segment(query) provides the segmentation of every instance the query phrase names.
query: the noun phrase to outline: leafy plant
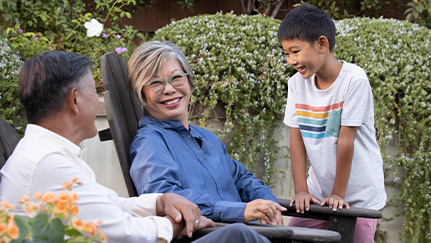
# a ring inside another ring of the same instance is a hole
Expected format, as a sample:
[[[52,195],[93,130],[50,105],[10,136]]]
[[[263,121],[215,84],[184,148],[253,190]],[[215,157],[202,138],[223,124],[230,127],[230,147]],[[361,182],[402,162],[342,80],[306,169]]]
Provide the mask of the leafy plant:
[[[173,41],[183,50],[192,66],[197,88],[191,103],[204,106],[202,116],[198,117],[203,126],[208,119],[217,119],[224,122],[224,126],[218,129],[210,128],[222,138],[232,138],[227,145],[231,155],[252,169],[257,166],[258,161],[263,161],[266,170],[265,181],[270,184],[274,172],[274,161],[279,158],[277,152],[283,149],[278,146],[281,134],[274,134],[275,120],[283,117],[288,78],[295,72],[290,69],[282,56],[276,34],[280,21],[259,16],[240,16],[218,13],[218,14],[193,17],[172,23],[156,32],[154,39]],[[395,173],[395,180],[389,183],[398,185],[403,192],[391,203],[406,206],[401,213],[405,218],[403,236],[404,241],[425,242],[431,241],[431,236],[428,230],[431,226],[431,218],[426,209],[431,208],[431,188],[430,184],[431,158],[431,109],[431,74],[429,70],[431,66],[431,59],[429,52],[431,45],[431,30],[408,22],[389,19],[356,18],[336,21],[337,31],[335,53],[337,58],[363,67],[367,73],[372,87],[375,101],[375,124],[378,140],[385,163],[385,173]],[[388,155],[385,149],[390,141],[395,141],[399,153],[394,156]],[[224,107],[225,116],[212,118],[212,111],[218,106]]]
[[[13,124],[18,133],[22,135],[25,124],[25,120],[23,112],[23,108],[18,98],[18,86],[17,82],[19,69],[23,62],[20,57],[7,43],[7,39],[0,36],[0,114],[8,123]]]
[[[0,201],[0,242],[26,243],[35,242],[45,242],[60,243],[67,242],[71,243],[76,242],[84,243],[101,242],[106,242],[106,237],[103,233],[99,232],[99,228],[95,223],[83,221],[75,217],[79,214],[79,210],[77,206],[77,200],[80,200],[75,193],[71,192],[73,184],[80,184],[76,178],[71,179],[73,180],[62,183],[63,189],[56,197],[52,192],[47,192],[43,195],[39,192],[34,195],[35,199],[39,200],[39,202],[31,201],[28,195],[24,195],[20,202],[28,216],[15,215],[13,212],[15,206],[5,201]]]
[[[275,171],[274,162],[279,156],[277,152],[281,149],[278,145],[279,135],[274,133],[276,119],[283,113],[283,106],[286,101],[286,88],[287,81],[292,72],[283,62],[281,47],[276,37],[278,28],[279,20],[257,16],[226,14],[219,13],[215,15],[206,15],[193,17],[172,23],[156,32],[154,39],[163,41],[169,40],[177,44],[184,52],[192,66],[196,88],[191,104],[201,104],[204,108],[200,121],[202,126],[209,118],[212,110],[218,105],[225,109],[225,117],[215,117],[224,121],[224,128],[213,131],[223,139],[227,134],[231,136],[228,150],[232,157],[243,163],[250,169],[255,169],[256,158],[262,156],[266,169],[265,182],[271,184],[271,177]]]
[[[406,17],[406,19],[412,22],[431,28],[431,0],[414,0],[411,2],[407,3],[408,9],[403,13]]]
[[[87,7],[83,1],[51,1],[47,4],[34,0],[20,0],[14,5],[1,3],[0,14],[9,20],[4,28],[5,32],[11,43],[11,47],[18,50],[21,56],[25,60],[42,51],[59,50],[64,50],[78,53],[92,58],[95,62],[94,77],[100,82],[101,78],[99,68],[100,56],[110,51],[115,51],[122,47],[120,54],[125,58],[128,59],[131,53],[125,50],[129,49],[134,45],[135,41],[145,40],[146,36],[140,33],[131,26],[120,27],[118,23],[122,17],[130,18],[131,14],[126,9],[135,4],[135,0],[100,0],[92,2]],[[87,36],[84,24],[92,19],[95,19],[104,25],[103,35],[92,37]],[[29,7],[33,11],[26,11]],[[88,7],[92,12],[87,12]]]
[[[398,151],[398,155],[390,156],[382,149],[386,169],[391,169],[385,173],[395,173],[395,180],[391,184],[399,185],[402,191],[392,203],[404,206],[401,213],[405,218],[402,237],[404,242],[431,242],[431,216],[426,209],[431,207],[431,191],[430,182],[431,160],[431,132],[429,128],[431,124],[431,74],[428,70],[431,66],[431,58],[429,54],[431,43],[431,30],[405,21],[385,19],[376,19],[360,18],[347,20],[337,21],[337,28],[339,32],[335,52],[338,58],[358,64],[366,70],[372,87],[375,101],[375,126],[377,130],[378,141],[381,148],[385,148],[389,141],[395,141]]]

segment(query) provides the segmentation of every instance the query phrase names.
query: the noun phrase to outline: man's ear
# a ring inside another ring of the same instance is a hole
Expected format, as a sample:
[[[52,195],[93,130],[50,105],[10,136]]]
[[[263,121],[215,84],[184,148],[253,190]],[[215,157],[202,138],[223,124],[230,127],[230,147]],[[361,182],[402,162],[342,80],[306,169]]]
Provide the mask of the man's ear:
[[[319,37],[317,41],[319,46],[320,53],[323,54],[328,51],[329,51],[329,41],[326,37],[322,35],[322,36]]]
[[[65,104],[65,105],[67,108],[69,110],[77,114],[78,112],[79,114],[78,104],[77,100],[79,97],[79,90],[75,87],[73,87],[69,92],[66,99]]]

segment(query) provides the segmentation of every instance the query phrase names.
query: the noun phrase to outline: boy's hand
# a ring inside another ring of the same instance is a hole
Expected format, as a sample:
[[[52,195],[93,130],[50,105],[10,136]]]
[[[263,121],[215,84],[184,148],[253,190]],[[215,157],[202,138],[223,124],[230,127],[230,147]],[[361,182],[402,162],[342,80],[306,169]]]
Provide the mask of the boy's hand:
[[[329,197],[322,200],[321,202],[321,206],[323,206],[327,204],[330,208],[332,208],[334,212],[337,211],[337,208],[341,210],[344,206],[347,209],[351,208],[350,207],[348,203],[343,200],[345,199],[340,196],[335,194],[334,194]]]
[[[313,196],[310,193],[303,191],[296,193],[294,197],[291,199],[290,203],[290,207],[294,206],[293,205],[294,202],[295,204],[297,213],[304,213],[304,209],[305,211],[309,211],[310,201],[313,203],[318,203],[318,200]]]

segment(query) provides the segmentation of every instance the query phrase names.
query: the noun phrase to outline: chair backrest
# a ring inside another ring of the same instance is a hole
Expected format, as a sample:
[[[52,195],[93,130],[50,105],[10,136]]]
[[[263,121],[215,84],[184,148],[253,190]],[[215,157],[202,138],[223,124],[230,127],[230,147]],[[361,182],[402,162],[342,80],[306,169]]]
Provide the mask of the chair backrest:
[[[19,135],[17,133],[5,120],[0,117],[0,169],[2,168],[14,150],[20,139]],[[1,180],[1,176],[0,174],[0,178]]]
[[[144,112],[138,101],[133,95],[127,73],[128,71],[127,63],[122,58],[122,57],[113,52],[102,55],[100,63],[102,78],[105,90],[104,95],[104,99],[108,122],[110,127],[110,132],[113,139],[128,192],[130,196],[136,196],[137,194],[136,189],[131,179],[129,172],[130,168],[129,153],[129,148],[138,129],[138,125],[140,118],[144,116]]]

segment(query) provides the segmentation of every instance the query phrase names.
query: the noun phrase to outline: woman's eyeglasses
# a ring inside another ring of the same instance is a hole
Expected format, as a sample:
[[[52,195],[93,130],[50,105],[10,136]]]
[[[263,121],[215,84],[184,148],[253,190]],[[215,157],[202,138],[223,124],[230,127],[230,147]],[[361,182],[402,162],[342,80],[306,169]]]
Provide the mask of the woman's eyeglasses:
[[[176,73],[169,77],[168,82],[174,87],[178,87],[184,85],[185,81],[186,83],[188,73]],[[152,91],[156,93],[161,92],[164,88],[166,84],[166,82],[165,80],[160,78],[157,78],[150,81],[146,84],[151,90]]]

